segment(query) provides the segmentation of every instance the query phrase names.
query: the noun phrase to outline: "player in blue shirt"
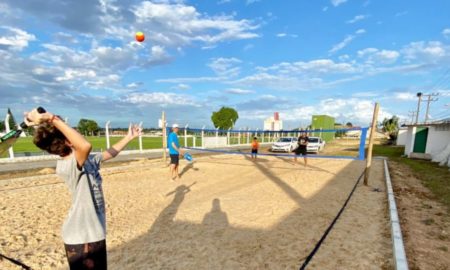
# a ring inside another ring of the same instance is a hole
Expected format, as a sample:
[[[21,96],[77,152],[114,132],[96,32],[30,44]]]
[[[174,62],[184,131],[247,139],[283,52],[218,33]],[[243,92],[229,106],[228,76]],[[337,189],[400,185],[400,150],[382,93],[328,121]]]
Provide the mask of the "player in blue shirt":
[[[177,134],[179,130],[179,128],[178,124],[173,124],[172,127],[172,132],[169,134],[168,139],[168,145],[171,162],[170,163],[170,177],[173,181],[175,177],[178,181],[180,178],[178,170],[180,153],[181,155],[183,152],[180,147],[179,140]]]

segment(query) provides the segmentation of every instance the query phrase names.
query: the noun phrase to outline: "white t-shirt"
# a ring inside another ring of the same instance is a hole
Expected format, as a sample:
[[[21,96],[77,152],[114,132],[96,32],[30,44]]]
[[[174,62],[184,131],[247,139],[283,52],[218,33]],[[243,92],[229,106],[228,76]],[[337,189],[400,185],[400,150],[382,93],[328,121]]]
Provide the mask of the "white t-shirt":
[[[102,159],[102,153],[94,155],[90,155],[83,165],[82,170],[78,170],[76,158],[73,154],[68,159],[58,160],[56,168],[56,172],[66,183],[72,196],[72,204],[67,217],[62,228],[62,237],[65,244],[71,244],[71,245],[88,243],[100,241],[105,239],[106,235],[105,206],[102,188],[102,179],[99,172],[100,166]]]

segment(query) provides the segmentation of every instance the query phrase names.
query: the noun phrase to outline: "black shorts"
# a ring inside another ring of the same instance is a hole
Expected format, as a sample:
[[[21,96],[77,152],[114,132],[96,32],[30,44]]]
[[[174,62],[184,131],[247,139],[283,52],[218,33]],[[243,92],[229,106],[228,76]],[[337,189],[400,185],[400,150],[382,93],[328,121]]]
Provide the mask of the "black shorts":
[[[296,149],[295,152],[296,155],[301,155],[305,156],[307,155],[307,151],[306,147],[300,147]]]
[[[257,154],[258,153],[258,149],[252,149],[251,153],[253,154]]]
[[[107,259],[106,244],[105,239],[101,241],[83,244],[71,245],[65,244],[66,255],[69,263],[70,270],[86,270],[90,269],[95,270],[107,270]]]
[[[171,160],[170,164],[178,165],[179,163],[179,154],[170,154],[170,158]]]

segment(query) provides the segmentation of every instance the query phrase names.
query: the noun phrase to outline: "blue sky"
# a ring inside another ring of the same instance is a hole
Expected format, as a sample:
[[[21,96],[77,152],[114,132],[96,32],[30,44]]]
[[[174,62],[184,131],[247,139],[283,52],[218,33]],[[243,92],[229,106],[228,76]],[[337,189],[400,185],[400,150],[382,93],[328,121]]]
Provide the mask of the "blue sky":
[[[222,106],[234,107],[240,115],[236,127],[262,128],[263,120],[278,111],[287,129],[309,125],[312,113],[333,115],[338,121],[367,126],[371,120],[374,101],[381,104],[380,118],[397,115],[405,122],[417,105],[416,92],[438,93],[438,101],[432,102],[429,117],[435,120],[450,117],[450,4],[447,0],[425,1],[288,0],[280,1],[258,0],[217,0],[199,1],[165,0],[140,1],[96,0],[63,0],[31,1],[3,0],[0,5],[0,112],[10,107],[16,115],[38,105],[66,117],[73,126],[82,118],[96,119],[101,126],[109,119],[114,127],[123,126],[130,121],[143,122],[145,127],[155,127],[164,109],[170,123],[188,124],[192,127],[212,126],[210,115]],[[141,30],[147,38],[143,43],[135,42],[134,34]],[[424,118],[425,102],[420,117]]]

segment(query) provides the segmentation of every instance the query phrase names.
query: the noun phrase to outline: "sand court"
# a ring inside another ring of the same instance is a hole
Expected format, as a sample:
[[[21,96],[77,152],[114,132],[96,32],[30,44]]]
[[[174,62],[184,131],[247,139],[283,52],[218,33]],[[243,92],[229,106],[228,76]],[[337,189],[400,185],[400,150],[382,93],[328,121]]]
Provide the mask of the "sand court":
[[[340,209],[364,168],[365,163],[361,161],[329,159],[309,159],[308,167],[303,166],[302,159],[295,165],[292,159],[263,156],[255,162],[245,155],[214,155],[196,158],[196,162],[192,164],[182,162],[180,169],[182,176],[180,181],[175,182],[168,180],[168,168],[160,161],[150,161],[137,162],[121,168],[107,168],[102,171],[107,212],[107,230],[108,260],[110,269],[297,269],[315,245]],[[62,223],[70,205],[70,197],[66,188],[55,175],[35,180],[23,179],[0,182],[1,198],[0,253],[17,259],[36,269],[66,269],[67,265],[60,233]],[[385,192],[372,192],[373,187],[384,189],[382,161],[374,161],[369,187],[359,185],[345,212],[313,260],[309,269],[390,269],[392,256],[386,211]],[[3,260],[0,264],[0,269],[20,269]],[[366,254],[357,258],[353,254]]]

